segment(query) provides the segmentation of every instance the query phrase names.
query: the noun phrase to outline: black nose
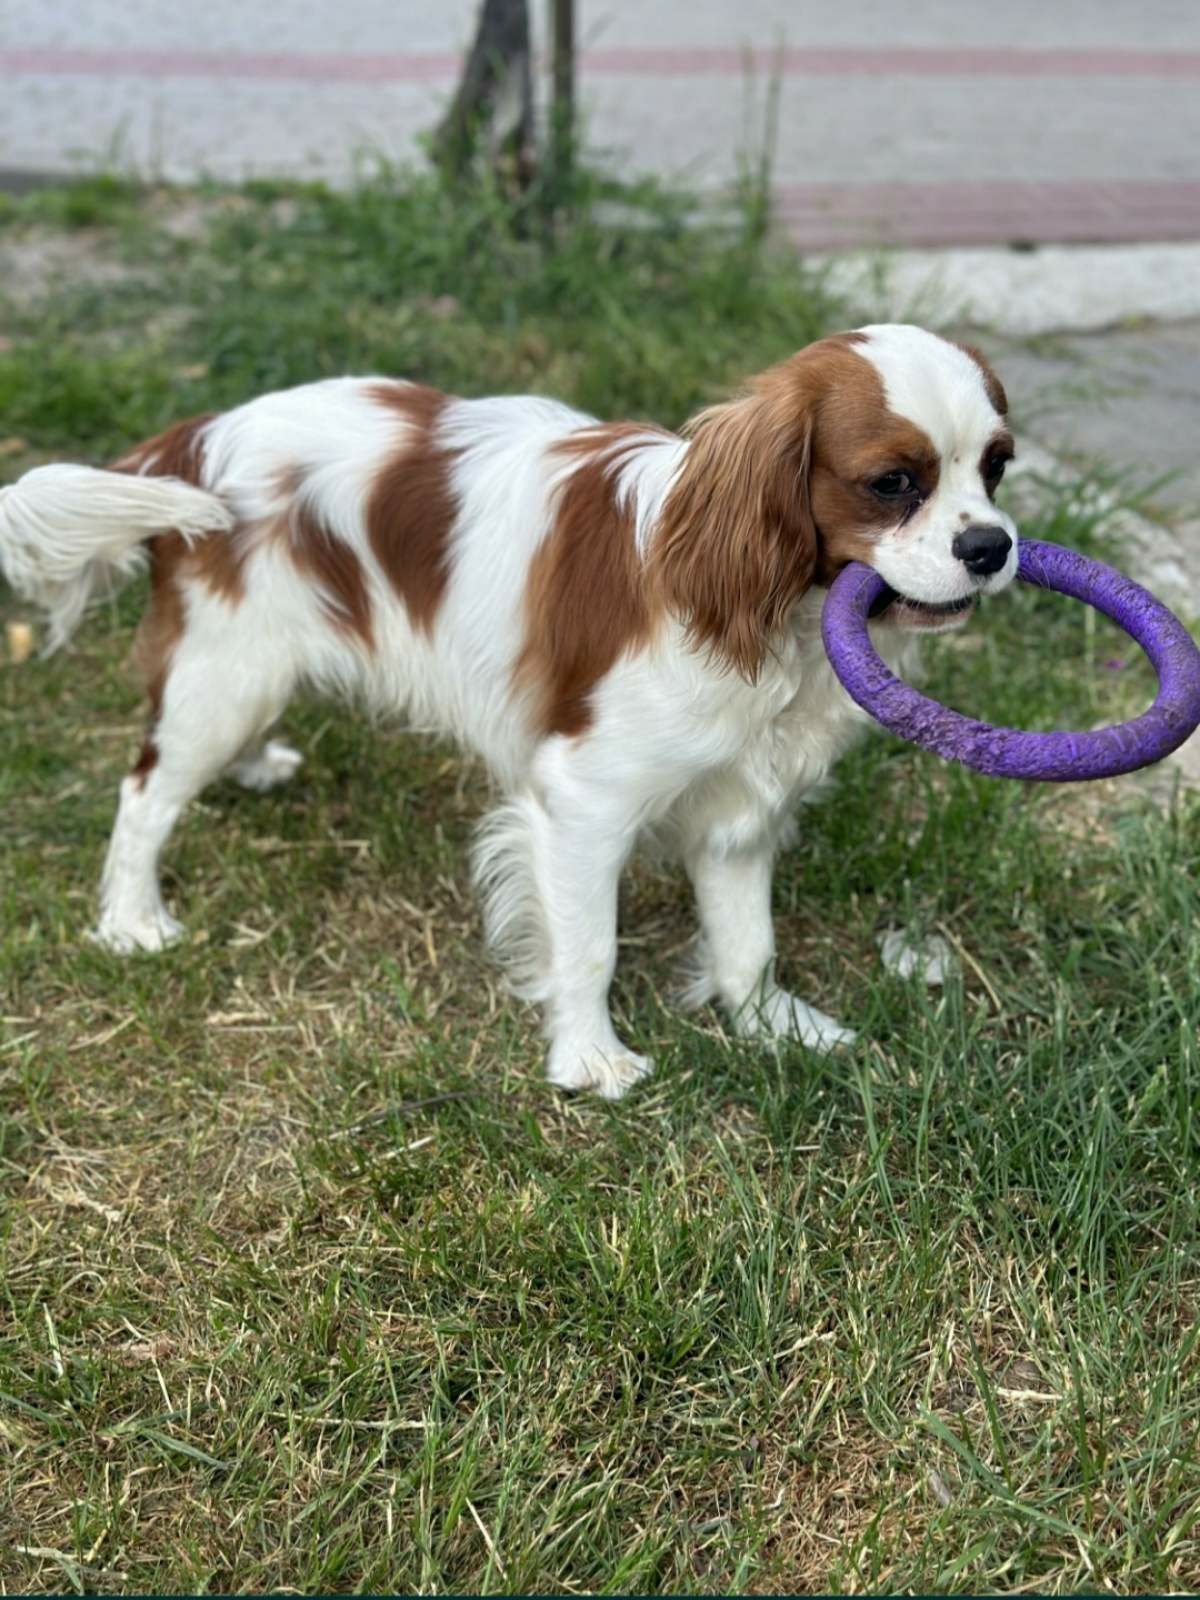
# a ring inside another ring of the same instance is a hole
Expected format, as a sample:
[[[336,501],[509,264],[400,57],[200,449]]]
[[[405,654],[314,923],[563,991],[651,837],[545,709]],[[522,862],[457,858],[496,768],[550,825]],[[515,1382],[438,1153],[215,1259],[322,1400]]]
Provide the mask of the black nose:
[[[1011,538],[1005,530],[997,526],[971,526],[956,536],[952,544],[952,554],[962,562],[973,575],[983,577],[999,571],[1004,565],[1012,545]]]

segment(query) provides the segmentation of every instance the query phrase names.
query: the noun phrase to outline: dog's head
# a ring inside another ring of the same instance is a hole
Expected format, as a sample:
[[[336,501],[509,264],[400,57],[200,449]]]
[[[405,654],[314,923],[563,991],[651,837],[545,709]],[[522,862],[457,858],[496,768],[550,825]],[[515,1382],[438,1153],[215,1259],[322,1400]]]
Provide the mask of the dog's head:
[[[691,443],[664,510],[656,555],[670,600],[688,619],[693,636],[752,677],[797,599],[814,583],[828,583],[849,560],[873,566],[896,593],[880,619],[891,625],[937,632],[965,622],[977,594],[999,591],[1016,575],[1016,528],[993,498],[1013,451],[1002,385],[978,353],[911,325],[877,325],[823,339],[755,379],[744,397],[703,412],[690,427]]]

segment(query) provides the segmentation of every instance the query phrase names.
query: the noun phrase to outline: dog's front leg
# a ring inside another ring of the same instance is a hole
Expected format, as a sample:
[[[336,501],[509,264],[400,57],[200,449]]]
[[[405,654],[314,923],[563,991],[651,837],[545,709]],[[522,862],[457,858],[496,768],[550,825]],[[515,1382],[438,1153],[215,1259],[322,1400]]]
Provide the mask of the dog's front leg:
[[[697,999],[716,995],[730,1015],[737,1032],[747,1036],[791,1037],[812,1048],[827,1049],[853,1041],[855,1034],[824,1013],[780,988],[774,979],[775,941],[770,901],[775,850],[768,841],[740,849],[722,852],[703,842],[688,852],[685,860],[696,897],[701,927],[700,958],[703,968],[692,991]]]

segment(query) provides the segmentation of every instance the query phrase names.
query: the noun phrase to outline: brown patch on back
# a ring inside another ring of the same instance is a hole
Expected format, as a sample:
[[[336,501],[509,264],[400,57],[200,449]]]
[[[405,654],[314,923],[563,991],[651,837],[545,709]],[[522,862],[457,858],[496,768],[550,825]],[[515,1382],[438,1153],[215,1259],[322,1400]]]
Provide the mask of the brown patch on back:
[[[203,435],[216,414],[206,413],[182,421],[137,446],[116,462],[112,469],[145,476],[175,477],[195,487],[204,487]],[[214,594],[234,605],[244,594],[243,568],[246,552],[235,529],[229,532],[214,531],[195,541],[190,549],[180,540],[171,561],[186,565],[187,575],[204,583]],[[162,538],[175,538],[167,535],[148,541],[152,552]]]
[[[227,533],[213,532],[189,544],[174,531],[150,539],[150,601],[135,642],[135,659],[143,675],[151,708],[150,730],[133,774],[143,782],[159,759],[152,734],[159,718],[172,659],[185,627],[184,581],[196,581],[232,606],[238,604],[245,594],[245,562],[262,539],[280,540],[298,570],[318,590],[332,624],[372,648],[374,643],[369,590],[361,561],[350,546],[329,532],[303,496],[304,474],[294,469],[282,477],[278,492],[287,509],[276,518],[253,526],[240,526]],[[191,418],[142,443],[115,464],[115,469],[145,475],[176,477],[194,486],[204,487],[203,434],[212,417],[208,415]]]
[[[279,534],[286,542],[289,553],[298,571],[319,588],[330,621],[342,631],[357,638],[369,650],[373,649],[374,641],[370,594],[362,563],[350,545],[327,530],[297,486],[291,506],[280,527]]]
[[[239,535],[239,529],[235,528],[226,534],[219,531],[205,535],[187,550],[181,561],[187,574],[205,584],[212,593],[232,605],[243,599],[245,590],[244,567],[248,549]]]
[[[173,655],[185,628],[185,613],[180,579],[184,575],[197,578],[232,604],[243,595],[242,558],[233,535],[215,531],[195,541],[191,547],[176,531],[158,535],[147,541],[150,560],[150,601],[135,638],[134,658],[144,680],[151,709],[150,729],[132,774],[143,784],[159,758],[152,734],[160,716],[164,690]],[[204,487],[203,436],[214,415],[210,413],[186,419],[138,445],[113,464],[113,470],[148,476],[175,477],[195,487]]]
[[[140,623],[134,646],[134,659],[142,675],[151,707],[151,729],[156,724],[160,714],[164,689],[174,651],[184,631],[185,621],[183,598],[177,575],[181,561],[188,556],[187,546],[181,535],[173,533],[158,536],[149,542],[150,562],[150,601]]]
[[[406,607],[413,627],[428,634],[431,629],[449,578],[449,539],[459,508],[451,482],[451,471],[458,452],[437,443],[438,426],[449,400],[446,395],[421,385],[378,383],[369,390],[372,400],[393,411],[406,424],[401,444],[379,473],[367,507],[366,522],[371,548],[385,575]]]
[[[1008,400],[1003,384],[980,350],[976,346],[954,342],[978,367],[990,402],[1002,418],[1008,414]]]
[[[112,470],[142,475],[176,477],[195,487],[202,487],[203,457],[203,433],[215,418],[216,413],[204,413],[174,424],[163,432],[135,446],[115,463]]]
[[[646,643],[653,628],[654,610],[635,540],[635,515],[632,501],[617,497],[620,468],[656,428],[626,423],[588,427],[556,443],[549,453],[573,464],[556,493],[553,524],[531,561],[525,596],[525,639],[515,670],[516,684],[534,693],[536,723],[541,733],[578,736],[591,724],[593,687],[623,654]]]

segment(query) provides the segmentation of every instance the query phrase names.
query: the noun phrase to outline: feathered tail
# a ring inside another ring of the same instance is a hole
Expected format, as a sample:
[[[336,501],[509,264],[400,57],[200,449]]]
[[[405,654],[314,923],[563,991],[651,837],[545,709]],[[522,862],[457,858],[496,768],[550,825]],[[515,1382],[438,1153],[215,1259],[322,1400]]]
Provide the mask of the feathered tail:
[[[172,478],[139,476],[67,464],[55,464],[32,469],[13,485],[0,489],[0,569],[16,594],[45,608],[49,619],[48,654],[61,646],[72,634],[92,597],[138,569],[145,559],[144,540],[174,530],[188,539],[232,527],[232,514],[218,497]]]

